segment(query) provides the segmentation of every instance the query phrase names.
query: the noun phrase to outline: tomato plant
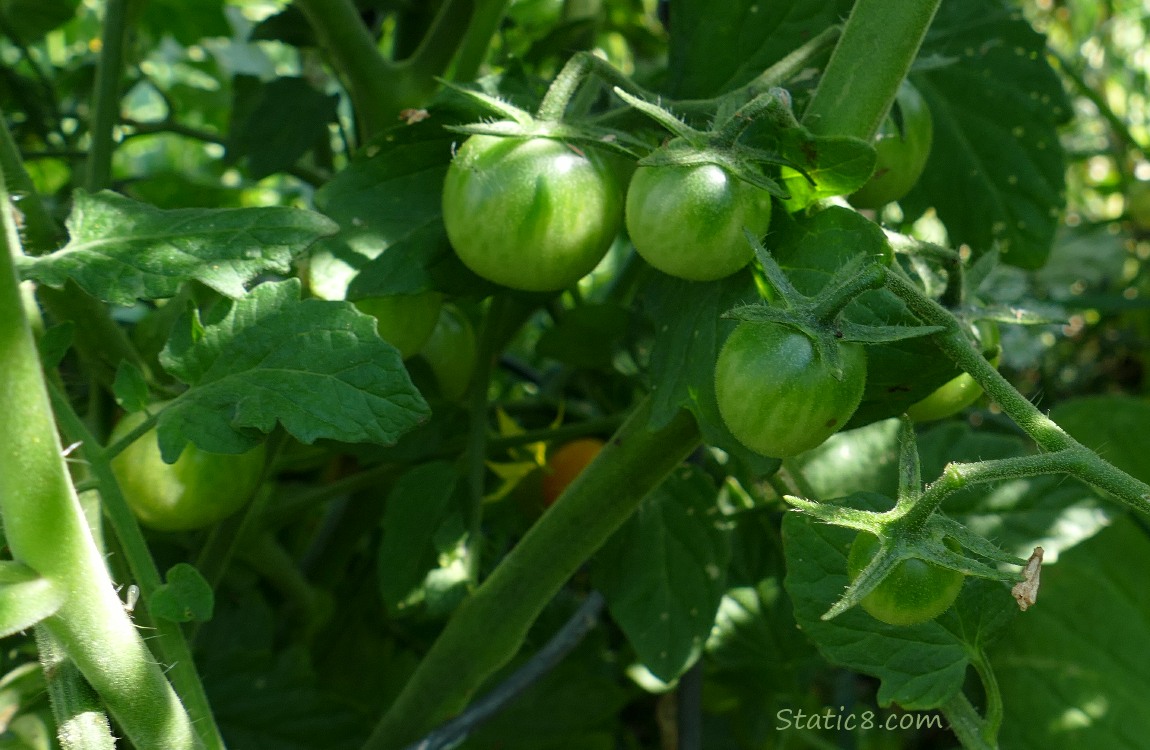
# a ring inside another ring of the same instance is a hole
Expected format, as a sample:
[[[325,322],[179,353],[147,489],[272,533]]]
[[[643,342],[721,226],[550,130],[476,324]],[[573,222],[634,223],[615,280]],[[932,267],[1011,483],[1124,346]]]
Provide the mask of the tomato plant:
[[[905,413],[912,419],[921,423],[943,419],[955,415],[976,402],[983,393],[982,389],[968,373],[962,373],[941,386],[925,398],[911,405]],[[992,365],[997,367],[1000,361],[999,342],[1000,336],[997,324],[992,321],[979,324],[980,342]]]
[[[701,0],[416,2],[316,0],[198,3],[43,0],[0,4],[0,359],[0,672],[4,709],[0,744],[177,750],[637,747],[875,746],[898,750],[1121,746],[1149,733],[1136,655],[1150,650],[1142,523],[1150,514],[1147,459],[1150,256],[1145,245],[1146,108],[1140,4],[993,0]],[[940,723],[929,731],[868,731],[851,720],[894,704]],[[979,320],[1004,321],[1001,372],[995,345],[969,328]],[[938,422],[984,391],[991,408]],[[855,712],[798,728],[777,705],[818,717]]]
[[[229,517],[245,505],[258,485],[264,466],[265,453],[262,445],[243,454],[223,454],[207,452],[189,443],[174,464],[164,462],[157,444],[157,433],[153,428],[128,445],[111,463],[129,506],[143,524],[159,531],[185,531],[207,527]],[[146,419],[144,412],[134,412],[119,420],[111,437],[113,442],[125,436]]]
[[[860,603],[863,609],[876,619],[891,625],[906,626],[923,623],[936,618],[954,604],[963,585],[964,577],[961,572],[941,567],[934,563],[912,558],[899,562],[889,576]],[[880,544],[878,537],[862,531],[852,542],[848,556],[848,576],[853,582],[876,554]],[[954,552],[960,551],[960,545],[948,538],[945,543]]]
[[[715,390],[720,413],[730,432],[745,445],[760,454],[776,457],[790,457],[818,446],[845,424],[861,400],[866,374],[865,352],[860,345],[841,344],[843,366],[840,378],[836,378],[828,363],[819,359],[810,338],[799,331],[775,324],[743,322],[730,334],[719,355],[715,370]]]
[[[886,118],[875,140],[877,159],[873,175],[865,185],[848,198],[853,205],[860,208],[877,208],[904,197],[918,180],[925,166],[930,153],[933,134],[933,123],[929,107],[919,92],[907,81],[900,86],[891,115]]]
[[[743,233],[745,228],[757,236],[764,234],[770,224],[771,196],[766,191],[742,181],[714,163],[690,166],[662,166],[640,167],[632,178],[627,192],[625,215],[627,231],[638,253],[651,265],[667,274],[694,281],[708,281],[728,276],[746,265],[754,255]]]
[[[560,290],[578,281],[598,264],[619,232],[623,200],[612,169],[596,155],[548,138],[502,138],[479,135],[468,138],[455,154],[443,188],[443,220],[453,247],[463,263],[480,276],[512,288],[530,291]]]
[[[564,444],[554,451],[548,458],[541,484],[541,488],[544,506],[551,506],[563,492],[599,453],[605,443],[597,438],[581,438]]]

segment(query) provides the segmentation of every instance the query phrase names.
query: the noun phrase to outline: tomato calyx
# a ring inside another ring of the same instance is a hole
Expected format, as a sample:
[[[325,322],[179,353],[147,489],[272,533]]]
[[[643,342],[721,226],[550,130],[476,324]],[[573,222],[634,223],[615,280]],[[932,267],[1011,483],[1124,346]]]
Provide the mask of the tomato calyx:
[[[931,619],[949,607],[959,592],[951,572],[1014,584],[1022,580],[1018,573],[1006,572],[965,554],[964,550],[997,563],[1024,566],[1026,561],[1009,554],[961,524],[936,511],[946,493],[935,488],[946,484],[947,474],[928,489],[923,486],[913,424],[904,416],[900,436],[900,486],[894,507],[884,512],[877,512],[790,496],[783,498],[794,507],[825,523],[852,529],[877,538],[877,551],[869,538],[865,555],[873,555],[863,567],[858,559],[852,560],[851,582],[840,598],[820,617],[824,620],[830,620],[858,604],[874,614],[888,608],[875,603],[876,598],[890,602],[890,590],[899,588],[893,581],[880,590],[886,582],[905,576],[905,564],[912,561],[926,562],[928,570],[927,581],[933,580],[951,598],[945,602],[937,600],[923,612],[902,612],[880,618],[891,624],[912,624]]]

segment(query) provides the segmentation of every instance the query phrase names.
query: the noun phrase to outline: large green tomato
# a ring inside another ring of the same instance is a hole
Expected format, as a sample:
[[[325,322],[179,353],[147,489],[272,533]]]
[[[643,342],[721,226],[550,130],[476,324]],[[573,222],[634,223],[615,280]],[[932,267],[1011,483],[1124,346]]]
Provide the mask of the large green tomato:
[[[744,228],[760,237],[767,232],[771,216],[771,196],[766,191],[736,178],[717,164],[703,164],[688,166],[643,166],[638,168],[631,180],[626,199],[626,227],[637,252],[654,267],[670,275],[693,281],[708,281],[728,276],[745,266],[753,257],[753,249],[744,235]]]
[[[530,291],[556,291],[572,285],[597,265],[618,234],[622,218],[622,195],[611,168],[598,155],[577,150],[561,142],[546,138],[518,138],[477,135],[469,137],[458,151],[447,172],[442,195],[443,218],[450,242],[464,265],[488,280],[516,289]]]
[[[855,343],[840,343],[843,370],[841,379],[836,379],[827,364],[818,358],[811,340],[805,335],[789,327],[769,322],[741,322],[729,336],[718,357],[715,374],[716,396],[720,413],[730,432],[747,447],[763,455],[779,458],[793,456],[818,446],[847,423],[860,402],[866,381],[866,361],[864,347]]]
[[[181,531],[203,528],[226,518],[244,506],[259,484],[264,465],[265,451],[263,444],[243,454],[220,454],[206,452],[189,443],[174,464],[164,463],[159,448],[154,428],[138,438],[113,459],[111,466],[128,505],[143,524],[159,531]],[[111,435],[112,442],[122,438],[146,419],[145,413],[137,412],[126,416],[117,424]]]
[[[897,111],[886,118],[876,138],[875,145],[877,156],[875,169],[869,181],[847,199],[855,207],[876,209],[907,194],[920,177],[930,153],[933,129],[929,107],[915,88],[905,80],[898,91],[894,107]],[[895,118],[896,113],[902,125]]]
[[[860,601],[862,608],[872,616],[887,624],[903,626],[914,625],[932,620],[948,609],[956,600],[963,585],[964,577],[962,573],[919,559],[910,559],[899,562],[878,587]],[[848,577],[853,582],[879,551],[880,541],[875,535],[861,531],[852,543],[848,556]],[[947,538],[944,543],[956,553],[962,548],[954,540]]]
[[[353,303],[359,310],[376,318],[378,335],[384,340],[396,347],[404,359],[414,356],[430,337],[438,321],[443,299],[441,293],[428,291],[415,294],[365,298],[357,300]]]
[[[419,353],[428,362],[443,397],[448,400],[457,401],[465,395],[475,369],[477,354],[477,343],[473,328],[465,315],[455,305],[447,304],[442,307],[437,325]]]

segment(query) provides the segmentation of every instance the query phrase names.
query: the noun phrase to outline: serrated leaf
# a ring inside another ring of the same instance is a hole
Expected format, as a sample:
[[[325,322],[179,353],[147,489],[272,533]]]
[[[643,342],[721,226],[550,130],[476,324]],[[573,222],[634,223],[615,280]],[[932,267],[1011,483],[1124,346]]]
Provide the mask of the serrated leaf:
[[[224,209],[159,209],[107,191],[91,194],[78,189],[67,225],[71,239],[65,247],[51,254],[23,259],[20,267],[25,276],[59,289],[69,278],[103,301],[127,306],[139,299],[159,299],[173,296],[185,281],[195,279],[233,300],[244,295],[246,284],[263,272],[288,273],[292,258],[319,238],[336,233],[334,223],[314,212],[284,207]]]
[[[952,247],[967,243],[977,255],[998,247],[1003,262],[1028,269],[1042,266],[1049,254],[1063,201],[1065,160],[1057,129],[1072,113],[1061,82],[1046,60],[1045,41],[1013,6],[999,0],[950,0],[942,4],[923,44],[922,54],[949,57],[955,62],[912,76],[912,81],[928,102],[934,123],[932,152],[918,185],[901,201],[909,216],[917,216],[932,205],[946,226]]]
[[[730,554],[729,534],[722,526],[716,502],[717,490],[702,470],[691,467],[672,474],[641,505],[638,511],[606,544],[595,557],[592,574],[595,587],[603,593],[610,611],[648,670],[665,683],[675,679],[696,661],[708,636],[725,589],[726,569]]]
[[[389,445],[428,416],[429,408],[411,382],[396,349],[378,338],[373,317],[357,312],[350,303],[311,299],[300,301],[299,280],[260,284],[242,300],[225,306],[209,320],[185,314],[159,358],[166,371],[193,387],[176,399],[159,415],[159,445],[166,461],[174,461],[189,440],[205,450],[224,453],[244,452],[260,442],[259,433],[268,433],[279,423],[295,438],[309,444],[320,439]]]
[[[128,361],[121,361],[117,369],[113,386],[113,393],[117,403],[127,412],[135,412],[143,410],[149,402],[149,389],[144,375],[136,365]]]
[[[377,559],[379,584],[384,604],[392,615],[413,614],[422,603],[434,614],[451,609],[443,604],[445,598],[457,603],[466,590],[468,576],[462,557],[454,554],[465,533],[460,507],[454,497],[458,474],[449,462],[433,462],[413,468],[397,481],[389,495],[383,520],[383,532]]]
[[[5,638],[27,629],[56,612],[64,603],[66,596],[65,590],[42,577],[29,567],[15,561],[0,561],[0,638]]]
[[[159,586],[149,598],[148,611],[153,617],[176,622],[206,622],[212,618],[214,607],[214,593],[211,586],[194,566],[185,563],[178,563],[167,571],[165,583]]]

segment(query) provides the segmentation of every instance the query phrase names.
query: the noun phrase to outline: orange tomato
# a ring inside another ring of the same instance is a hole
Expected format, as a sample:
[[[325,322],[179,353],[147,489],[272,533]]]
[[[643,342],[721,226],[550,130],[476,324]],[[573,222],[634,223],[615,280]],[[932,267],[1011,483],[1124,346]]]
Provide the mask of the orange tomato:
[[[548,507],[553,504],[567,487],[598,454],[604,445],[603,441],[597,438],[580,438],[565,444],[558,448],[548,459],[546,470],[542,479],[542,491],[544,506]]]

